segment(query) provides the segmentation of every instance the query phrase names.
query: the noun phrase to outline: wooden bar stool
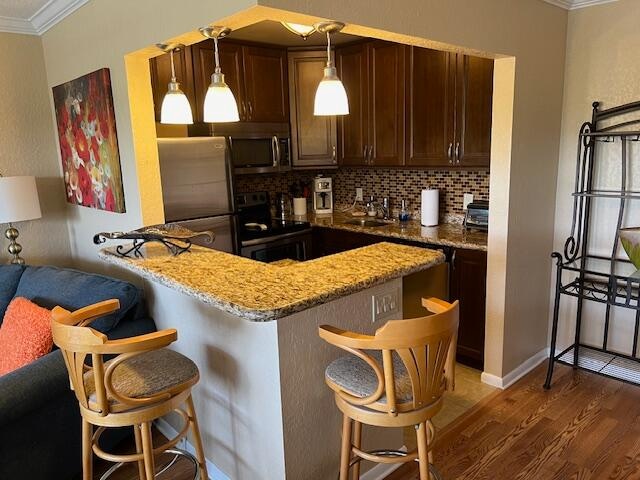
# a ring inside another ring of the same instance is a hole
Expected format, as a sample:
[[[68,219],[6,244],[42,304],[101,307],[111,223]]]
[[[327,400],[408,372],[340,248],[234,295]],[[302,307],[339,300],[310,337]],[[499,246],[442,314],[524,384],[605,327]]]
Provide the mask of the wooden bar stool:
[[[119,300],[108,300],[71,312],[57,306],[52,312],[52,330],[54,342],[61,350],[68,370],[72,389],[79,402],[82,419],[83,480],[93,480],[92,453],[105,460],[116,463],[100,479],[106,479],[123,464],[137,462],[140,480],[152,480],[156,474],[154,456],[166,452],[187,457],[195,464],[195,478],[208,479],[204,454],[190,389],[199,381],[199,370],[190,359],[165,347],[177,340],[177,330],[170,329],[125,339],[109,340],[107,336],[87,326],[93,321],[119,309]],[[136,454],[116,455],[103,451],[99,444],[100,437],[107,427],[133,427],[136,444]],[[175,438],[154,448],[151,433],[152,421],[174,411],[184,420],[184,426]],[[185,437],[190,429],[193,435],[196,457],[175,447],[180,440]],[[107,361],[103,360],[104,355],[117,356]],[[91,358],[91,367],[86,364],[87,356]]]
[[[428,480],[440,477],[433,464],[432,451],[435,433],[431,420],[442,408],[442,397],[446,388],[454,389],[455,354],[459,314],[458,301],[452,304],[438,299],[422,299],[422,305],[435,314],[419,318],[389,321],[372,336],[347,331],[325,325],[319,327],[319,334],[326,341],[352,354],[336,359],[326,368],[325,381],[334,392],[337,406],[343,414],[340,472],[340,480],[347,480],[350,467],[353,466],[353,479],[359,478],[361,459],[382,463],[403,463],[419,460],[420,480]],[[416,426],[417,449],[409,453],[391,450],[367,452],[361,450],[361,424],[383,427],[397,427]]]

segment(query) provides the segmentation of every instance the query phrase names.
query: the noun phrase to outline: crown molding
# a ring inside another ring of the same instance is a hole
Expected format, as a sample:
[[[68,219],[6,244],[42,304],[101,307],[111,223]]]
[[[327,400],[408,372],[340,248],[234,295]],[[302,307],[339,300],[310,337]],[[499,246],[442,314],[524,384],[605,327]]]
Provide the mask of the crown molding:
[[[553,5],[563,8],[567,10],[574,10],[591,6],[613,2],[618,0],[543,0],[546,2]]]
[[[28,19],[12,17],[4,17],[0,16],[0,32],[17,33],[35,35],[40,35],[44,33],[49,29],[79,8],[85,4],[90,0],[50,0]]]

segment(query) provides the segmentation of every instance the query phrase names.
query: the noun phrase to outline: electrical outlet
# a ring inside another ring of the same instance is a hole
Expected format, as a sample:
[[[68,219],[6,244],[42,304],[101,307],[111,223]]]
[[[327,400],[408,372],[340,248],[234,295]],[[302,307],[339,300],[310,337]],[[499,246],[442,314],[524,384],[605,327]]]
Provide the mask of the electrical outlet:
[[[363,201],[363,189],[359,187],[357,188],[356,189],[356,201]]]
[[[388,292],[372,296],[372,308],[373,312],[372,319],[374,323],[381,320],[396,317],[399,312],[399,290]]]
[[[463,210],[466,211],[469,204],[473,202],[474,198],[473,194],[465,193],[463,197]]]

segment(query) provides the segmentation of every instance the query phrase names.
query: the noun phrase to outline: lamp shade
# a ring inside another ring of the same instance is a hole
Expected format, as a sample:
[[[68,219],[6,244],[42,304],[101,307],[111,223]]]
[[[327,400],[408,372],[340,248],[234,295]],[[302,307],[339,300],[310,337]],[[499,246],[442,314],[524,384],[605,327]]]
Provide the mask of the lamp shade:
[[[211,123],[224,122],[235,122],[239,121],[239,116],[237,104],[234,95],[228,86],[224,81],[224,75],[214,73],[211,84],[208,89],[205,97],[203,117],[205,122]],[[218,75],[218,78],[213,78]]]
[[[186,96],[182,90],[180,90],[178,82],[170,82],[168,91],[163,100],[161,108],[161,118],[160,122],[163,124],[193,124],[193,118],[190,104]]]
[[[319,116],[344,115],[349,114],[348,98],[344,86],[337,76],[335,67],[326,67],[323,79],[319,84],[316,91],[314,105],[314,115]]]
[[[41,218],[41,213],[39,200],[34,176],[15,176],[13,177],[0,177],[0,224],[4,223],[17,222]]]

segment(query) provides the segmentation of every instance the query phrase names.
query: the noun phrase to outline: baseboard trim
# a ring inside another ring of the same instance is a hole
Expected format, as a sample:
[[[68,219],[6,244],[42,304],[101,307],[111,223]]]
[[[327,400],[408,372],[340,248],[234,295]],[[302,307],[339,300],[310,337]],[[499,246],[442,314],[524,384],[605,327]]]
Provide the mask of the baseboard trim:
[[[157,429],[167,438],[173,438],[179,434],[167,421],[162,418],[158,418],[154,423]],[[207,459],[206,462],[209,478],[209,480],[232,480],[228,476]],[[188,440],[185,439],[178,443],[178,447],[183,449],[194,455],[196,450]]]
[[[544,361],[548,359],[550,350],[549,348],[545,348],[528,359],[506,375],[501,377],[485,372],[481,373],[481,381],[486,384],[502,389],[506,389],[539,365]]]
[[[383,480],[396,470],[400,468],[403,464],[401,462],[397,464],[378,464],[360,476],[360,480]],[[406,452],[407,448],[405,445],[399,449]]]

